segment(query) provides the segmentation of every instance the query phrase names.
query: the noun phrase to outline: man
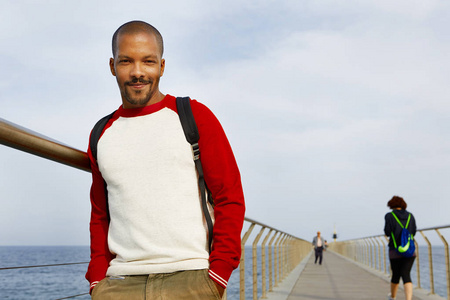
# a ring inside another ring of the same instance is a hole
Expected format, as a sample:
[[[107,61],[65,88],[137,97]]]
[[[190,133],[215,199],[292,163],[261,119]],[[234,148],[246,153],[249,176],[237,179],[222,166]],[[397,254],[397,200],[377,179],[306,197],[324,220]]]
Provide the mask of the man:
[[[208,235],[201,207],[197,176],[190,144],[186,141],[177,112],[174,96],[163,94],[159,89],[159,82],[165,70],[162,35],[151,25],[141,21],[133,21],[123,24],[114,34],[112,43],[113,55],[110,61],[111,74],[115,76],[121,93],[122,104],[105,126],[97,146],[97,161],[93,156],[90,145],[88,151],[92,169],[91,203],[92,207],[90,227],[91,237],[91,259],[86,276],[91,285],[92,299],[221,299],[232,271],[238,266],[240,257],[240,235],[244,218],[245,206],[239,171],[232,151],[221,125],[209,109],[195,100],[191,100],[191,105],[200,136],[199,144],[205,180],[214,200],[214,224],[212,250],[208,251]]]
[[[321,235],[320,231],[318,231],[316,236],[313,238],[312,245],[314,246],[315,254],[315,263],[316,265],[318,258],[320,266],[322,264],[323,252],[323,251],[326,246],[326,242],[321,236]]]

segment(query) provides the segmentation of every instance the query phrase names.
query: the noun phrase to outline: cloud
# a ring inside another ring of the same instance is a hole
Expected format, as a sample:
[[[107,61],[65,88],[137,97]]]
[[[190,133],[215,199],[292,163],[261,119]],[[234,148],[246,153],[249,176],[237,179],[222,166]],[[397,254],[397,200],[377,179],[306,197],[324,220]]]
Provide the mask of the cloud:
[[[1,117],[83,150],[87,148],[87,139],[94,122],[120,105],[120,98],[114,77],[109,74],[110,38],[119,25],[133,19],[147,20],[162,31],[166,45],[166,71],[161,83],[163,92],[175,95],[189,95],[208,105],[223,124],[237,157],[244,183],[249,217],[306,238],[320,227],[327,235],[335,224],[342,239],[380,233],[387,200],[394,194],[404,195],[420,224],[431,226],[448,222],[442,211],[450,209],[445,200],[449,190],[445,181],[449,174],[449,110],[447,74],[450,50],[448,4],[442,1],[412,2],[364,1],[297,1],[245,3],[237,1],[215,2],[170,0],[147,7],[149,2],[137,1],[142,8],[111,6],[107,1],[56,1],[43,4],[7,2],[0,14],[0,38],[4,46],[0,51],[0,62],[4,71],[0,76]],[[65,231],[76,237],[76,243],[87,243],[87,239],[72,224],[87,224],[89,175],[11,150],[0,147],[7,167],[0,177],[5,184],[0,191],[8,201],[7,221],[11,224],[21,219],[47,218],[60,225],[61,198],[72,204],[70,212],[62,211],[70,220]],[[50,243],[74,243],[54,230],[55,239],[41,238]],[[31,236],[21,230],[20,238],[5,241],[24,244]],[[50,229],[52,221],[42,221],[38,226],[43,232]],[[34,214],[25,211],[23,207],[33,207]],[[356,229],[355,222],[368,224]],[[426,207],[429,201],[437,206]],[[315,217],[318,210],[323,218]]]

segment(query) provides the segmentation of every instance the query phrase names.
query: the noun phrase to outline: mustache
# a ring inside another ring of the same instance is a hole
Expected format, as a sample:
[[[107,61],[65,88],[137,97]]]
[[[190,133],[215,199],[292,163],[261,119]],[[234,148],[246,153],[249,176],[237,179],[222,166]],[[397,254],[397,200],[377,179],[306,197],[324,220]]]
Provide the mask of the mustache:
[[[144,80],[146,79],[139,77],[141,78],[134,78],[130,81],[126,81],[125,84],[137,84],[135,83],[149,84],[153,81],[149,80]]]

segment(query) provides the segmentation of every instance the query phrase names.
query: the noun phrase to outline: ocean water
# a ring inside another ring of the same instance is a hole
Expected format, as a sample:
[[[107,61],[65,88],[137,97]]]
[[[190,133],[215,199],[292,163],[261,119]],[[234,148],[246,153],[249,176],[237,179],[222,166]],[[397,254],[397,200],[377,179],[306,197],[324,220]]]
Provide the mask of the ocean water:
[[[0,270],[0,299],[15,299],[19,300],[30,299],[44,300],[57,299],[88,292],[89,285],[84,276],[88,264],[74,265],[62,266],[4,270]],[[85,246],[2,246],[0,249],[0,268],[36,265],[59,264],[73,262],[89,262],[89,247]],[[75,299],[90,299],[90,295],[74,298]]]
[[[84,277],[87,268],[87,264],[79,264],[74,265],[18,269],[0,270],[0,299],[22,300],[26,299],[41,300],[54,300],[87,293],[89,289],[89,285]],[[89,262],[89,246],[0,246],[0,268],[37,265],[59,264],[73,262]],[[246,260],[246,299],[252,299],[253,288],[252,285],[252,251],[251,247],[247,247],[245,256]],[[239,268],[232,273],[230,278],[227,290],[228,296],[228,300],[238,300],[240,287],[239,282]],[[92,299],[88,294],[69,299],[83,300]],[[259,288],[258,295],[262,295],[260,278],[258,284]],[[260,256],[258,262],[258,274],[261,274]],[[260,255],[260,249],[257,254]]]
[[[89,285],[84,277],[87,268],[87,264],[82,264],[62,266],[16,269],[0,270],[0,299],[22,300],[26,299],[41,300],[54,300],[87,293],[89,289]],[[0,268],[24,266],[87,262],[89,261],[89,246],[0,246]],[[231,276],[228,287],[228,300],[239,299],[239,269],[236,269]],[[252,294],[252,270],[251,257],[252,251],[250,247],[246,251],[246,263],[247,283],[246,281],[247,298],[250,298]],[[69,299],[84,300],[91,299],[90,295],[83,295]]]
[[[12,299],[19,300],[30,299],[43,300],[60,299],[75,295],[88,293],[89,286],[84,277],[88,264],[75,265],[22,269],[0,270],[0,299]],[[35,265],[54,264],[73,262],[89,262],[89,247],[85,246],[0,246],[0,268]],[[441,296],[446,298],[445,251],[442,246],[433,246],[433,261],[435,292]],[[428,253],[426,247],[419,247],[421,271],[420,275],[422,288],[430,289],[428,265]],[[252,247],[246,247],[245,256],[246,282],[246,299],[252,299],[252,281]],[[235,269],[230,279],[227,290],[229,300],[239,300],[239,269]],[[259,277],[261,270],[260,256],[261,249],[258,248],[258,263],[257,268]],[[88,294],[69,299],[83,300],[91,299]],[[258,277],[258,299],[262,294],[261,285],[261,279]],[[412,273],[412,281],[416,284],[415,264]]]

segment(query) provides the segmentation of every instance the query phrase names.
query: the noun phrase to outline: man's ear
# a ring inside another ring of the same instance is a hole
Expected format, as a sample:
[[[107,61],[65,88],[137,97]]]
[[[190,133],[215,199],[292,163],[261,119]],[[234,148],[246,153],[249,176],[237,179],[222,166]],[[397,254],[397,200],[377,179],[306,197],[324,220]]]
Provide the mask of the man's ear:
[[[113,76],[116,76],[116,73],[114,67],[114,58],[110,58],[109,62],[110,68],[110,70]]]
[[[162,77],[164,73],[165,67],[165,59],[162,59],[161,62],[160,77]]]

